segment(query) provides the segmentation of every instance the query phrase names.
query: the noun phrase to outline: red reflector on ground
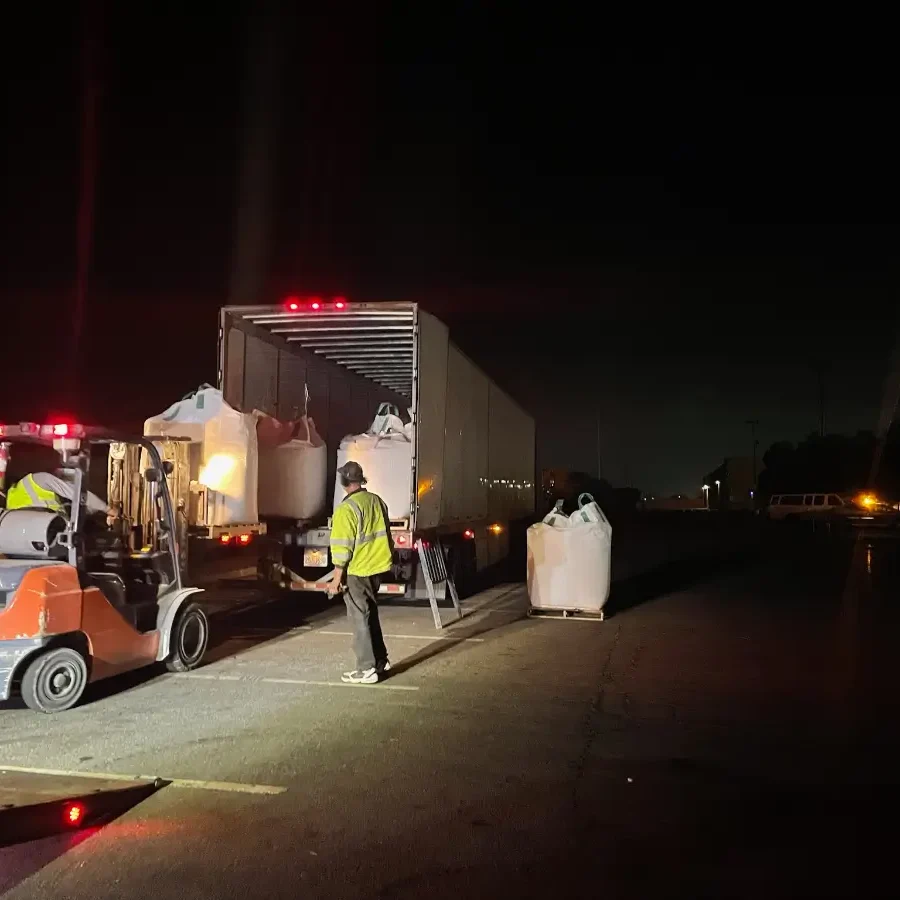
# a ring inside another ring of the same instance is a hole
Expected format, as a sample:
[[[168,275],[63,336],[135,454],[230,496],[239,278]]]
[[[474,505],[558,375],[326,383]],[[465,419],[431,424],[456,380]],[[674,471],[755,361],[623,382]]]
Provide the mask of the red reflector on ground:
[[[73,803],[66,806],[64,813],[64,819],[66,823],[71,826],[78,826],[83,821],[85,810],[83,805],[79,803]]]

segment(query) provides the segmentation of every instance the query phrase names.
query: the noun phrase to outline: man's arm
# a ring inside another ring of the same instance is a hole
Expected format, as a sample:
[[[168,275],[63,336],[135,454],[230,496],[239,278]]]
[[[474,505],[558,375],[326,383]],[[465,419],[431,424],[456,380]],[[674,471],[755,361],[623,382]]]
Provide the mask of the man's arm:
[[[357,531],[357,524],[355,510],[349,503],[344,503],[338,506],[333,519],[330,543],[330,549],[332,560],[335,566],[334,574],[329,586],[329,593],[337,593],[340,589],[344,573],[352,558],[355,547],[355,538]]]
[[[33,476],[35,483],[46,490],[50,490],[59,497],[70,502],[74,502],[74,487],[72,483],[51,474],[40,472]],[[106,502],[91,492],[86,492],[86,505],[89,511],[95,513],[104,512],[108,515],[117,515],[116,511],[109,508]]]

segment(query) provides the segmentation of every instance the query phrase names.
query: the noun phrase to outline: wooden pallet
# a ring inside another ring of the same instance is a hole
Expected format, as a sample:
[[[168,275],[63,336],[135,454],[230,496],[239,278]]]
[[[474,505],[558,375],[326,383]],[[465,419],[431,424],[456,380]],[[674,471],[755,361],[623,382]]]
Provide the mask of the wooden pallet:
[[[603,610],[597,611],[587,611],[575,608],[565,608],[555,609],[530,607],[527,614],[530,617],[562,619],[578,619],[584,621],[595,621],[600,622],[604,621],[604,614]]]

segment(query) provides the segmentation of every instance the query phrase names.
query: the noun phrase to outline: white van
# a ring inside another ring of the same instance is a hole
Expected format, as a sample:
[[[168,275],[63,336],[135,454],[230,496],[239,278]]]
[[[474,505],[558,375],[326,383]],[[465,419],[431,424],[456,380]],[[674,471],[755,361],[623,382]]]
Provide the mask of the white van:
[[[834,513],[841,510],[846,504],[838,495],[831,493],[818,493],[814,494],[776,494],[771,497],[767,510],[768,518],[774,521],[780,521],[792,516],[809,517]]]

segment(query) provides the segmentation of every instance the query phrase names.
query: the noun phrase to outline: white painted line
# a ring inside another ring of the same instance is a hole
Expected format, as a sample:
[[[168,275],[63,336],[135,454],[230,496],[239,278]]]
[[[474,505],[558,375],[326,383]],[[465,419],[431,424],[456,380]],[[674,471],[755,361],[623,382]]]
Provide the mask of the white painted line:
[[[358,687],[362,685],[347,684],[343,682],[336,682],[307,680],[283,678],[263,678],[259,680],[270,683],[321,686],[336,687]],[[401,685],[395,685],[379,683],[379,690],[412,691],[419,691],[419,686]]]
[[[400,634],[392,634],[384,633],[383,637],[391,639],[402,639],[419,640],[429,642],[436,640],[449,640],[463,642],[485,642],[484,638],[462,638],[451,635],[422,635]],[[337,636],[352,637],[353,633],[349,632],[325,630],[320,629],[317,633],[328,635]]]
[[[230,675],[220,675],[191,672],[187,673],[175,674],[170,677],[178,679],[186,678],[191,679],[199,679],[215,681],[285,684],[304,686],[333,687],[343,688],[350,687],[360,687],[361,685],[348,684],[341,682],[269,677]],[[379,690],[408,691],[419,691],[419,686],[386,684],[378,683]]]
[[[172,787],[215,791],[222,792],[274,795],[286,793],[288,789],[284,787],[271,785],[170,778],[164,776],[144,775],[132,775],[117,773],[105,773],[85,771],[28,767],[0,764],[0,773],[11,772],[28,774],[125,782],[152,782],[159,779]]]

